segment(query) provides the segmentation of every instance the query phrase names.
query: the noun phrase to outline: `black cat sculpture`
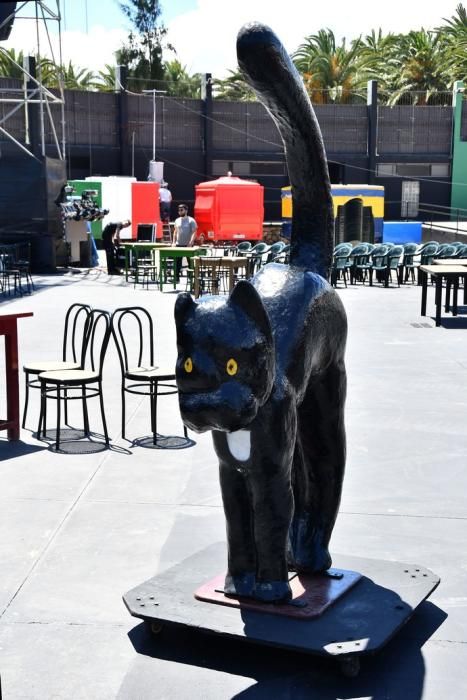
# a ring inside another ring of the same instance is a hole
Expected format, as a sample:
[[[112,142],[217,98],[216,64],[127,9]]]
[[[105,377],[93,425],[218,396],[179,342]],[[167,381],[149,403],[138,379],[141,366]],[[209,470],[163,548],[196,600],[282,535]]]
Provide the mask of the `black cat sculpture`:
[[[277,37],[269,28],[256,23],[244,26],[237,37],[238,62],[245,76],[275,120],[283,138],[293,196],[293,214],[290,265],[271,263],[263,267],[251,281],[239,281],[228,298],[207,297],[196,303],[187,292],[178,296],[175,308],[178,354],[176,373],[182,418],[189,428],[198,432],[212,430],[214,446],[220,463],[220,481],[227,525],[228,559],[225,593],[270,602],[288,600],[291,596],[287,570],[303,572],[324,572],[332,565],[328,545],[339,506],[345,462],[344,408],[346,389],[344,358],[347,329],[345,312],[337,294],[327,282],[332,251],[333,215],[328,172],[320,130],[300,77]]]

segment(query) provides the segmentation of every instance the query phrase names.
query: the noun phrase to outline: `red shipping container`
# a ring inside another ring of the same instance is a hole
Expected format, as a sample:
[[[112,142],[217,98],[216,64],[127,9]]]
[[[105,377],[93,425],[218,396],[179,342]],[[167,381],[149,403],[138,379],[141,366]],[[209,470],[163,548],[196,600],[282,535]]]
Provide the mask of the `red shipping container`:
[[[262,240],[263,236],[264,204],[264,188],[260,184],[235,177],[222,177],[216,180],[197,184],[195,190],[196,194],[194,212],[194,216],[198,225],[197,240],[211,242],[221,241]]]
[[[156,224],[156,239],[160,240],[163,236],[162,222],[160,218],[159,184],[155,182],[131,182],[132,206],[132,238],[136,240],[137,234],[137,224]]]

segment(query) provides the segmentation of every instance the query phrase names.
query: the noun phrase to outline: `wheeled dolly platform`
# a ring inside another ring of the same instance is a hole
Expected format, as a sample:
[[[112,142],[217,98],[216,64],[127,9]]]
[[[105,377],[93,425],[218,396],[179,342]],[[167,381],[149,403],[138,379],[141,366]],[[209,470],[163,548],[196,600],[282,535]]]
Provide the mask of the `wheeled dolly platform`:
[[[126,593],[123,599],[131,615],[145,621],[155,634],[165,626],[193,628],[200,631],[242,641],[288,649],[323,657],[334,657],[344,675],[357,676],[361,657],[378,652],[413,615],[416,609],[439,584],[440,578],[429,570],[417,565],[337,555],[329,575],[305,576],[292,574],[293,603],[277,605],[229,598],[223,595],[221,585],[224,576],[212,578],[226,567],[226,549],[224,543],[219,543],[199,552],[172,568],[152,578]]]

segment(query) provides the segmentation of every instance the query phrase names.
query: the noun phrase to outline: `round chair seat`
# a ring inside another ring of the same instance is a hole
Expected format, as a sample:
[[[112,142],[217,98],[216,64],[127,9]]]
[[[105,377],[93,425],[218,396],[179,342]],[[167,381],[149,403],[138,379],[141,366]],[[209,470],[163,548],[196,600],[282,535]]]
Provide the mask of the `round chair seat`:
[[[46,361],[42,362],[33,362],[29,364],[24,365],[23,369],[27,372],[39,374],[45,372],[55,371],[72,370],[80,368],[80,364],[75,362],[55,361]]]
[[[73,369],[68,370],[44,372],[40,374],[39,379],[44,380],[48,383],[54,384],[81,384],[99,380],[99,373],[87,370]]]
[[[125,378],[132,380],[148,380],[155,379],[159,380],[170,379],[175,379],[175,373],[174,368],[161,367],[157,366],[150,366],[146,367],[142,366],[128,369],[125,373]]]

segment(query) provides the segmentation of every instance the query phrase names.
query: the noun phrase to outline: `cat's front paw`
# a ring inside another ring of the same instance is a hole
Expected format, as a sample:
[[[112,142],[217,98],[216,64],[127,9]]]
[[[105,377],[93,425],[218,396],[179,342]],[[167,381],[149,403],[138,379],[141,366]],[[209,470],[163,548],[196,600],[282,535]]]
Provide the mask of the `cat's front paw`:
[[[292,598],[292,593],[288,581],[262,581],[256,583],[254,594],[255,599],[268,603],[281,602],[286,602]]]
[[[255,572],[247,572],[240,575],[233,575],[229,573],[226,575],[224,587],[224,593],[226,596],[239,597],[254,597],[255,583]]]

